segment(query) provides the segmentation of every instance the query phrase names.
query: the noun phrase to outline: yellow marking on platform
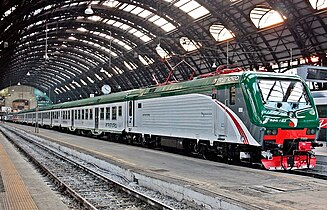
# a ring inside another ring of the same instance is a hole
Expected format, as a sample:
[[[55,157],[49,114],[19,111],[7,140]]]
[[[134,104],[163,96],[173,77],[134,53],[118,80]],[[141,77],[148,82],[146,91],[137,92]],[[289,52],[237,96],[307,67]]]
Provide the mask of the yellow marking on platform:
[[[5,210],[39,210],[35,203],[30,194],[21,177],[17,171],[9,156],[5,150],[2,144],[0,142],[0,171],[2,176],[4,188],[5,190],[2,202]],[[0,133],[0,139],[5,137]]]

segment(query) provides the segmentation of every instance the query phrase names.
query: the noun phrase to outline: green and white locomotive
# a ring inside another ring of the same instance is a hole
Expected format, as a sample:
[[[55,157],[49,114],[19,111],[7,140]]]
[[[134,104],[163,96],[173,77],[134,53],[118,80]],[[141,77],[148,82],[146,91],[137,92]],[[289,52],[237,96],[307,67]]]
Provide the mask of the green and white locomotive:
[[[237,161],[246,161],[263,165],[267,169],[271,170],[313,168],[316,164],[316,160],[311,148],[319,145],[315,142],[319,129],[319,121],[317,111],[308,88],[301,78],[297,76],[262,72],[224,72],[228,74],[220,74],[213,76],[196,78],[190,81],[170,84],[148,88],[132,90],[70,102],[63,103],[40,109],[36,114],[36,109],[17,113],[17,121],[24,123],[34,124],[37,122],[42,126],[56,127],[62,129],[93,135],[106,135],[113,139],[134,143],[138,143],[154,147],[159,146],[177,148],[200,154],[204,157],[211,157]]]

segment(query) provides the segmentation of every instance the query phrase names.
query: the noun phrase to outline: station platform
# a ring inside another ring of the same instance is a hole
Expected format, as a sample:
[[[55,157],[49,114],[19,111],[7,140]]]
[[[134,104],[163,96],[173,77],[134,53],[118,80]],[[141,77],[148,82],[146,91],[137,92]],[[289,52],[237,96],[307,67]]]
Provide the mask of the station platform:
[[[326,142],[318,142],[323,144],[323,147],[318,147],[314,149],[315,154],[321,156],[327,156],[327,149]]]
[[[100,159],[145,176],[152,177],[176,185],[216,198],[224,198],[241,205],[243,209],[326,209],[327,180],[324,180],[278,172],[255,169],[231,165],[194,158],[151,149],[128,145],[115,143],[97,139],[74,135],[46,129],[40,129],[38,136],[93,156]],[[7,125],[13,126],[31,133],[35,133],[33,127],[7,123]],[[323,147],[315,152],[320,155],[324,154],[327,148]]]
[[[0,134],[0,209],[3,210],[55,210],[68,210],[67,206],[63,204],[60,198],[50,188],[46,183],[44,178],[40,176],[37,172],[17,151],[5,138],[1,132]]]

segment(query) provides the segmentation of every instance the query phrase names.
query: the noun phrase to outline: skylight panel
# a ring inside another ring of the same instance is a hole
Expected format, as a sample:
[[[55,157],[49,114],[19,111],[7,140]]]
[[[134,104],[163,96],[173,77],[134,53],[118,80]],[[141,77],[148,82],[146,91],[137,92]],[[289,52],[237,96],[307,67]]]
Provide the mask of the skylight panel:
[[[168,32],[173,30],[177,28],[173,25],[174,24],[169,23],[167,24],[166,24],[160,27],[165,31]]]
[[[282,17],[279,12],[276,11],[269,8],[257,7],[252,10],[250,14],[250,18],[254,24],[257,28],[263,28],[276,24],[283,22],[286,17]]]
[[[131,13],[137,15],[143,11],[144,11],[144,9],[139,7],[137,7],[131,11]]]
[[[141,31],[137,31],[133,34],[138,37],[138,38],[144,35]]]
[[[177,2],[174,4],[176,7],[179,7],[189,2],[191,0],[181,0]]]
[[[163,18],[159,18],[159,19],[153,22],[155,24],[159,26],[161,26],[168,23],[168,21]]]
[[[112,0],[110,1],[106,1],[102,4],[105,6],[110,7],[116,7],[120,2]]]
[[[87,78],[89,81],[89,82],[93,84],[94,82],[94,80],[87,76]]]
[[[73,84],[69,84],[72,89],[76,89],[76,88]]]
[[[136,6],[132,5],[129,5],[124,8],[122,9],[127,12],[131,12]]]
[[[11,8],[4,13],[5,18],[6,17],[10,15],[16,8],[17,7],[13,7]]]
[[[211,34],[216,41],[223,41],[234,37],[234,36],[231,31],[230,31],[222,25],[220,24],[216,25],[212,25],[209,30]]]
[[[97,74],[95,74],[96,78],[100,81],[101,81],[104,79],[101,77]]]
[[[162,58],[168,58],[169,56],[169,55],[160,45],[159,43],[155,49],[158,55]]]
[[[88,84],[82,79],[80,79],[80,82],[84,85],[86,86]]]
[[[191,1],[187,3],[182,6],[179,7],[181,10],[187,13],[195,9],[196,8],[200,7],[200,6],[197,2],[193,1]]]
[[[121,74],[124,72],[124,71],[119,68],[120,67],[115,66],[116,73]]]
[[[151,38],[146,35],[142,35],[144,36],[140,37],[141,40],[145,42],[147,42],[151,40]]]
[[[124,60],[124,64],[129,70],[133,70],[133,68],[125,61]]]
[[[161,17],[157,15],[156,15],[152,16],[152,17],[148,19],[148,21],[153,22],[159,19]]]
[[[318,10],[322,9],[327,8],[327,1],[325,0],[309,0],[310,3],[314,9]]]
[[[193,0],[181,0],[174,3],[174,6],[178,7],[181,10],[189,15],[194,19],[200,18],[201,17],[209,13],[209,11],[204,7],[200,5],[197,1]]]
[[[138,16],[141,16],[139,17],[145,18],[153,14],[153,13],[147,10],[144,10],[144,11],[138,14]]]
[[[188,13],[193,19],[196,19],[208,14],[209,12],[207,9],[201,6],[201,7],[198,8]]]
[[[112,25],[118,28],[122,25],[124,24],[120,22],[116,22]]]
[[[195,50],[200,48],[201,47],[202,47],[201,43],[197,42],[193,41],[195,40],[190,40],[190,39],[186,37],[182,37],[180,40],[180,43],[181,45],[187,52]]]
[[[142,57],[144,56],[139,55],[138,57],[141,62],[146,66],[151,64],[155,62],[146,56]]]

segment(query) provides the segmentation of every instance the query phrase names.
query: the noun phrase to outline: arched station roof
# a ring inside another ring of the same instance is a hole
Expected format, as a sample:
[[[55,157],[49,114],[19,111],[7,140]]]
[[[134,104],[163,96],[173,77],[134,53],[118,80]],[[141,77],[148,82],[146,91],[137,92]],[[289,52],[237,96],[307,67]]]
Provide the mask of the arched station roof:
[[[236,64],[248,69],[271,68],[282,71],[295,65],[306,63],[310,64],[327,65],[326,57],[327,43],[327,3],[323,0],[296,0],[290,1],[268,0],[117,0],[82,1],[78,0],[23,0],[1,0],[0,8],[0,89],[19,83],[37,88],[47,93],[53,101],[58,102],[89,97],[89,94],[101,94],[101,87],[105,84],[109,84],[113,92],[155,85],[155,81],[164,82],[171,68],[174,67],[173,80],[187,80],[194,69],[197,74],[207,73],[212,70],[212,65]]]

